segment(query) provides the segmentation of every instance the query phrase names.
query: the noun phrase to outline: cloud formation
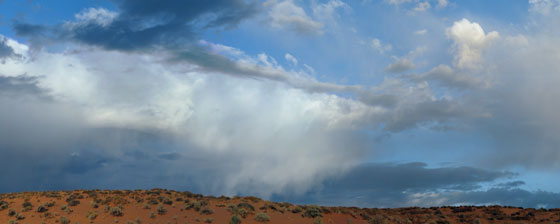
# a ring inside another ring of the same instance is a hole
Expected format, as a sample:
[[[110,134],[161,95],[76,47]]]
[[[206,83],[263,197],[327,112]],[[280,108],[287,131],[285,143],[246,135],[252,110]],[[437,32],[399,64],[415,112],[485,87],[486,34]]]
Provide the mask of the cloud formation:
[[[454,57],[454,65],[462,69],[474,69],[479,67],[482,59],[482,51],[487,47],[495,40],[500,37],[497,31],[492,31],[487,34],[478,23],[471,22],[467,19],[463,19],[456,22],[447,30],[446,34],[448,38],[454,41],[454,50],[456,54]]]

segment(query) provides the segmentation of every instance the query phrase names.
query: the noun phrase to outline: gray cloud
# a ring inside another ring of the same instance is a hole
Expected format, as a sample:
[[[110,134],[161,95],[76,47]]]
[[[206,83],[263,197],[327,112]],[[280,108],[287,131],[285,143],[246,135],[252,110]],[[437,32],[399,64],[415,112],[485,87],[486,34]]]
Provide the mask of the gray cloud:
[[[327,179],[321,186],[307,193],[305,197],[293,197],[277,196],[278,200],[291,200],[302,203],[314,203],[337,206],[342,205],[368,207],[440,206],[445,205],[473,204],[482,205],[496,204],[529,207],[556,207],[560,205],[557,200],[560,194],[542,191],[529,191],[517,188],[524,181],[511,181],[497,184],[498,186],[484,191],[483,185],[511,179],[516,177],[515,173],[504,171],[496,171],[465,166],[459,167],[449,167],[429,168],[425,163],[415,162],[416,163],[396,164],[389,163],[379,164],[363,164],[350,170],[342,176]]]
[[[473,75],[462,74],[456,71],[452,68],[446,65],[440,65],[435,67],[429,71],[420,75],[412,75],[408,77],[411,81],[415,82],[432,81],[438,83],[441,87],[460,89],[465,89],[484,88],[489,86],[489,82]]]
[[[352,169],[342,176],[327,179],[320,188],[316,188],[308,193],[303,197],[292,197],[278,196],[277,200],[290,200],[301,203],[316,203],[324,205],[341,206],[339,205],[369,207],[392,207],[421,206],[425,207],[449,205],[494,205],[494,204],[537,208],[542,207],[552,208],[560,206],[559,200],[560,194],[546,191],[530,191],[517,188],[523,185],[524,181],[510,181],[497,184],[496,187],[485,190],[482,185],[515,178],[516,174],[508,171],[495,171],[465,166],[461,167],[450,167],[430,168],[424,163],[417,162],[402,164],[363,164]]]
[[[4,37],[0,36],[0,59],[14,56],[16,55],[14,51],[11,47],[7,45],[7,39]]]
[[[415,67],[414,63],[411,60],[404,58],[396,60],[393,64],[388,65],[385,69],[386,72],[393,73],[401,73],[415,68]]]

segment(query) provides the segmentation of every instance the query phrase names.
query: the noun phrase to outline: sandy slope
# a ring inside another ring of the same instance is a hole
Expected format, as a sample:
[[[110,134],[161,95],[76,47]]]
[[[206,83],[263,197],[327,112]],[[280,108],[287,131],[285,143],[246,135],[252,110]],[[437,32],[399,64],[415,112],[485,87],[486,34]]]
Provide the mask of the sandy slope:
[[[334,207],[302,206],[266,201],[252,197],[206,197],[188,192],[179,192],[160,189],[153,190],[119,191],[86,190],[50,192],[31,192],[4,194],[0,195],[0,224],[21,223],[71,223],[116,223],[133,224],[156,223],[164,224],[171,223],[233,223],[233,216],[237,216],[239,223],[356,223],[484,223],[560,223],[560,209],[546,210],[525,209],[512,207],[487,206],[477,207],[469,206],[457,207],[425,208],[369,209]],[[264,220],[258,220],[257,216],[265,216]]]

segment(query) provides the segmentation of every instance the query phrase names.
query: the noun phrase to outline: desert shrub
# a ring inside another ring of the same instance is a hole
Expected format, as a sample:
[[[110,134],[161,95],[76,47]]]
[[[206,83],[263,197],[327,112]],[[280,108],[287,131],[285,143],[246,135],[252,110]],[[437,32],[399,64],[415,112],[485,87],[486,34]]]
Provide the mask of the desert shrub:
[[[151,209],[150,204],[146,203],[147,204],[144,204],[143,208],[146,209],[150,209],[150,207]]]
[[[313,222],[313,224],[323,224],[322,218],[318,217],[316,217]]]
[[[158,214],[162,215],[166,213],[167,211],[167,210],[163,205],[159,205],[161,206],[158,206],[157,210]]]
[[[0,201],[0,210],[3,210],[9,207],[9,203],[5,201]]]
[[[374,218],[370,220],[370,223],[375,224],[385,224],[389,223],[381,216],[377,215],[373,217]]]
[[[25,216],[22,214],[21,213],[17,213],[15,216],[15,217],[17,220],[21,220],[25,219]]]
[[[242,220],[238,215],[233,215],[231,218],[230,222],[228,223],[231,224],[239,224],[243,221]]]
[[[246,218],[247,214],[248,216],[248,211],[246,209],[242,208],[240,209],[238,209],[237,214],[239,214],[241,217]]]
[[[48,210],[45,205],[39,205],[36,210],[39,214],[40,213],[48,211]]]
[[[166,197],[161,200],[163,204],[172,205],[173,203],[173,202],[170,198]]]
[[[61,224],[70,224],[70,220],[66,217],[62,216],[59,221],[60,221]]]
[[[213,218],[205,218],[204,221],[206,223],[212,223],[213,222]]]
[[[98,216],[96,212],[88,211],[88,214],[85,216],[91,221],[97,218],[97,216]]]
[[[243,203],[240,203],[236,206],[239,208],[245,208],[250,210],[253,211],[255,210],[253,205],[249,204],[251,203],[241,202]]]
[[[24,201],[26,202],[22,203],[22,206],[24,209],[28,209],[29,207],[29,211],[31,207],[32,209],[32,204],[28,201]]]
[[[10,219],[9,224],[18,224],[16,220],[11,220]]]
[[[322,217],[321,210],[318,206],[312,205],[310,206],[306,206],[305,208],[305,212],[301,215],[304,217],[309,217],[313,218],[318,217]]]
[[[299,213],[303,211],[300,207],[294,207],[296,208],[292,209],[292,213]]]
[[[151,212],[149,217],[153,219],[153,218],[157,218],[156,217],[155,213],[152,212],[152,214]]]
[[[208,206],[203,207],[200,211],[200,214],[203,214],[208,215],[213,213],[214,211]]]
[[[98,208],[99,207],[98,203],[94,200],[95,201],[91,201],[90,204],[92,208]]]
[[[123,214],[122,209],[119,207],[111,207],[109,213],[114,216],[122,216]]]
[[[151,197],[153,198],[149,198],[148,200],[148,204],[155,205],[159,204],[159,201],[155,198]]]
[[[53,207],[56,203],[55,201],[50,201],[46,203],[45,202],[45,206],[49,207]]]
[[[80,204],[80,201],[78,200],[70,200],[69,202],[68,200],[68,205],[71,206],[76,206]]]
[[[259,222],[266,222],[270,221],[270,219],[269,215],[268,215],[265,213],[259,213],[255,216],[255,220]]]
[[[192,202],[189,203],[185,206],[185,210],[188,210],[192,208],[196,211],[200,211],[201,203],[197,201]]]
[[[8,216],[12,216],[16,215],[16,211],[12,209],[9,209],[8,212]]]

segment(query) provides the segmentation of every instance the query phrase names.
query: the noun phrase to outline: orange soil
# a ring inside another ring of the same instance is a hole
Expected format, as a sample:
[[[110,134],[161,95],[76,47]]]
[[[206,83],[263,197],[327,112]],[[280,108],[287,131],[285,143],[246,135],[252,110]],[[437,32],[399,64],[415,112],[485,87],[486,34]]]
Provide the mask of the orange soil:
[[[19,223],[61,223],[61,217],[68,218],[70,224],[103,223],[143,224],[148,223],[172,224],[181,223],[207,223],[211,218],[211,223],[230,223],[233,214],[240,214],[239,203],[246,203],[254,207],[254,211],[244,207],[248,212],[245,218],[241,218],[241,223],[263,223],[254,219],[258,213],[265,213],[271,218],[267,223],[275,224],[288,223],[355,223],[435,223],[439,224],[450,223],[547,223],[560,222],[560,209],[545,210],[525,209],[513,207],[488,206],[474,206],[422,208],[368,209],[337,207],[302,206],[266,201],[253,197],[206,197],[188,192],[179,192],[160,189],[146,191],[142,190],[132,191],[80,191],[34,192],[0,194],[0,224]],[[111,214],[110,209],[119,207],[122,214]],[[158,209],[161,205],[167,212],[158,215]],[[212,210],[211,214],[202,214],[205,207]],[[98,216],[93,219],[87,216],[93,212]],[[187,207],[202,204],[199,211],[195,208]],[[92,207],[92,201],[97,201],[98,208]],[[70,206],[73,199],[77,205]],[[40,205],[48,210],[39,210]],[[62,210],[63,205],[70,209]],[[51,207],[46,206],[51,201]],[[19,221],[16,214],[20,216]],[[147,207],[148,202],[152,203]]]

